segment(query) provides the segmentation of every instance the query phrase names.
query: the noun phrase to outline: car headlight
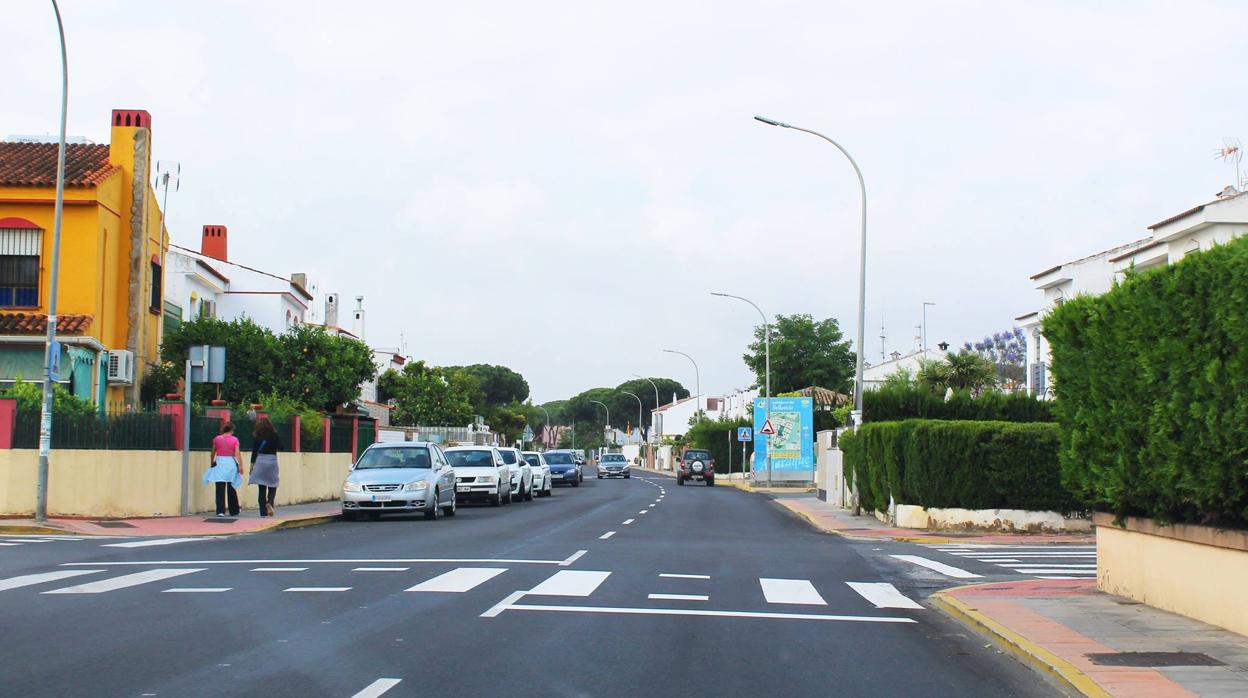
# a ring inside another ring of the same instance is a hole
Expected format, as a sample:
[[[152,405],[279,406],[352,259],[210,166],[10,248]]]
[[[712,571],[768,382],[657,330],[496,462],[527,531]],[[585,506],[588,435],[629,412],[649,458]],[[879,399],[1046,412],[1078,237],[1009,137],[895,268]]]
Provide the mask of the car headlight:
[[[480,483],[487,484],[493,484],[496,479],[492,476],[479,476],[476,481]]]
[[[363,492],[363,487],[360,483],[351,481],[345,481],[343,487],[343,492]]]
[[[407,484],[404,489],[407,491],[412,491],[423,490],[428,487],[428,482],[424,480],[417,480]]]

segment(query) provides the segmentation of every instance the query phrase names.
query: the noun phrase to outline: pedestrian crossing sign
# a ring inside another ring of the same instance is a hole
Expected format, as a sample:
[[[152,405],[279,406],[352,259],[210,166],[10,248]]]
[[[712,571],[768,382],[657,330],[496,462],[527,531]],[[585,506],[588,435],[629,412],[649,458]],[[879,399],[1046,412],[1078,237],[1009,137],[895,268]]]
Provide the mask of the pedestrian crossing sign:
[[[776,433],[775,429],[772,424],[772,423],[769,419],[764,422],[763,426],[759,429],[759,433],[765,435],[770,436]]]

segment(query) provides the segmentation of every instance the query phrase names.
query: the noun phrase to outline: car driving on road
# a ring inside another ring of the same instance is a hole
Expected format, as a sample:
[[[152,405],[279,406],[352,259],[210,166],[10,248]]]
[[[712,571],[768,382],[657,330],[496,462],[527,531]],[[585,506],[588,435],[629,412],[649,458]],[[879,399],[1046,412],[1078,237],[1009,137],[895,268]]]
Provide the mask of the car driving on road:
[[[512,497],[510,469],[503,460],[501,453],[494,447],[469,447],[452,447],[445,451],[446,458],[454,470],[456,482],[456,495],[460,501],[484,501],[496,506],[511,503]]]
[[[707,486],[713,486],[715,476],[714,461],[709,450],[703,449],[686,449],[678,460],[677,485],[684,485],[686,481],[704,481]]]
[[[614,477],[630,478],[630,464],[627,458],[623,454],[617,453],[609,453],[601,456],[597,469],[597,475],[599,479]]]
[[[532,468],[516,448],[498,448],[500,453],[510,472],[511,487],[515,501],[532,501],[534,494]]]
[[[438,445],[426,442],[372,444],[360,455],[344,482],[342,490],[342,513],[345,518],[354,519],[361,513],[367,513],[372,518],[379,518],[382,513],[423,513],[426,519],[437,519],[440,514],[455,516],[457,503],[454,472]]]
[[[579,485],[583,479],[582,468],[570,451],[547,451],[544,456],[550,468],[551,478],[554,484],[567,484],[575,487]]]
[[[534,451],[523,452],[523,456],[528,463],[532,471],[532,486],[537,497],[549,497],[553,492],[553,486],[550,467],[542,453]]]

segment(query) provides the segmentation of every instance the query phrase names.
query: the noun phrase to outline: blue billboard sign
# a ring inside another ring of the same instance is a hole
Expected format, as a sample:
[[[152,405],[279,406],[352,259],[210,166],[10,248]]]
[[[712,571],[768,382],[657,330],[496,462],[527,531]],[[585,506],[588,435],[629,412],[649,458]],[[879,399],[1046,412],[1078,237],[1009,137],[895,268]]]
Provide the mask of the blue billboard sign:
[[[815,469],[813,422],[813,399],[806,397],[792,398],[771,398],[770,422],[775,435],[765,435],[763,428],[767,418],[767,399],[759,398],[754,401],[754,432],[756,436],[753,468],[755,473],[766,472],[766,455],[769,449],[771,453],[771,467],[773,471],[784,470],[791,471]]]

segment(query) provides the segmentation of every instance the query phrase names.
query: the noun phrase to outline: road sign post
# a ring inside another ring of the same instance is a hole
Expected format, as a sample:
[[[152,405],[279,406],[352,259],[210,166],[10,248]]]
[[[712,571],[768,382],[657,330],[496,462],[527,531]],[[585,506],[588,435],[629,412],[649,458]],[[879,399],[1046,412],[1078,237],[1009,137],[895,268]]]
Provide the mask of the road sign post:
[[[181,516],[189,516],[189,497],[192,388],[193,383],[223,383],[225,377],[226,355],[225,347],[203,345],[191,347],[185,366],[182,455],[182,471]]]

